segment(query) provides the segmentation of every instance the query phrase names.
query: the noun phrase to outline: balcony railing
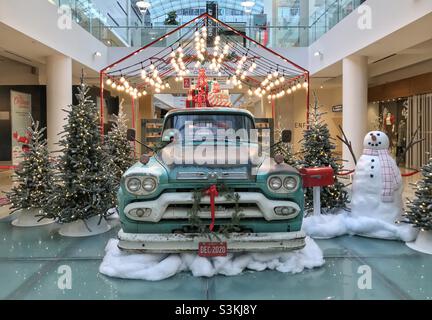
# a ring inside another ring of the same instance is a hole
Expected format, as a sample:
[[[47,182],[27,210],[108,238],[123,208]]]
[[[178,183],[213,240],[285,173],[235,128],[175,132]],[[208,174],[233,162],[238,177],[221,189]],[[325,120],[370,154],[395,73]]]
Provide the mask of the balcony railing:
[[[309,19],[311,25],[303,26],[276,26],[254,27],[249,26],[245,23],[227,23],[261,44],[271,47],[285,48],[294,47],[306,47],[318,39],[345,17],[356,9],[364,0],[326,0],[325,5],[321,10],[315,12]],[[66,5],[70,8],[73,20],[97,38],[109,46],[126,46],[141,47],[162,36],[178,26],[152,26],[126,25],[122,26],[114,25],[109,25],[108,20],[101,11],[96,8],[92,0],[50,0],[59,6]],[[181,37],[183,33],[188,31],[187,27],[176,33],[171,37],[162,41],[156,43],[155,46],[165,46]],[[245,42],[245,47],[252,44]]]

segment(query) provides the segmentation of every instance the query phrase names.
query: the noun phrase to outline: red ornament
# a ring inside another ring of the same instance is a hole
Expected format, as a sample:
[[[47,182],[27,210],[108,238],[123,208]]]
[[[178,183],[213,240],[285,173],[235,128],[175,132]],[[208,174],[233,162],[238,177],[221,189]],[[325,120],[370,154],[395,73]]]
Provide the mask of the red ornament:
[[[212,221],[209,227],[210,231],[213,231],[215,223],[215,197],[219,196],[216,185],[211,185],[204,193],[205,195],[209,195],[210,196],[210,200],[211,216]]]

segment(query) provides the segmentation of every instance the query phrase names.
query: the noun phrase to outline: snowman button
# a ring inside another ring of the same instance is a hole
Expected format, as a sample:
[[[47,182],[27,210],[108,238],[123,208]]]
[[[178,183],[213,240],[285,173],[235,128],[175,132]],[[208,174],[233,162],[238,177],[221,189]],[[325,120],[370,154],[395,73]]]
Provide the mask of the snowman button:
[[[369,176],[372,178],[375,176],[372,174]]]
[[[371,166],[371,169],[374,169],[374,166]]]
[[[374,162],[376,160],[372,159],[371,162]]]

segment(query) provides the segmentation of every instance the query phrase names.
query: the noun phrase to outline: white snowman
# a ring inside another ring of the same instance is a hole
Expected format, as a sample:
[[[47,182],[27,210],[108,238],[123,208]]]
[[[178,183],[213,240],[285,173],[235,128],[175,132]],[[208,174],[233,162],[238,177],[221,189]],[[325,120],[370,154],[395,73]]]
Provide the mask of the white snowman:
[[[402,195],[403,187],[400,170],[397,166],[395,161],[388,152],[389,144],[389,139],[385,133],[378,131],[371,131],[364,137],[364,148],[363,153],[357,163],[353,179],[351,207],[351,216],[355,217],[364,216],[381,220],[389,223],[393,223],[401,217],[403,210]]]

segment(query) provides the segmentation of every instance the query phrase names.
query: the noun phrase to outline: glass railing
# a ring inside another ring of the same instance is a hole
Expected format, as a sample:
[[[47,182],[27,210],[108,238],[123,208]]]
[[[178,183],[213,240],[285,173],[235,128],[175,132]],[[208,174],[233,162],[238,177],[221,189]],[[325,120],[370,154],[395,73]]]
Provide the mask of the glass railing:
[[[332,28],[344,18],[352,12],[366,0],[333,0],[329,2],[328,0],[329,4],[326,3],[325,9],[314,13],[309,20],[311,22],[309,28],[309,44],[313,43]]]
[[[240,26],[232,24],[230,25],[256,42],[266,46],[284,48],[306,46],[308,45],[308,37],[309,27],[269,26],[264,28]],[[174,30],[177,26],[151,27],[114,27],[102,26],[98,28],[93,27],[92,34],[105,43],[110,46],[125,46],[125,39],[122,35],[127,34],[127,45],[134,47],[141,47],[146,45]],[[162,47],[181,38],[189,30],[188,26],[175,32],[169,37],[154,44],[153,46]],[[238,41],[243,42],[245,46],[254,46],[254,41],[244,40],[241,36],[237,36],[227,32],[222,34],[231,38],[237,38]],[[120,42],[119,38],[123,39]],[[221,34],[221,30],[218,31]]]
[[[364,0],[326,0],[325,5],[322,9],[314,13],[310,18],[310,25],[306,26],[279,26],[251,27],[246,25],[246,23],[227,23],[240,31],[257,42],[266,46],[282,48],[297,47],[306,47],[318,39],[345,17],[356,9]],[[148,44],[176,28],[177,26],[116,26],[109,25],[107,17],[96,7],[93,0],[48,0],[58,6],[68,5],[72,15],[72,19],[98,39],[109,46],[122,46],[141,47]],[[168,45],[170,41],[175,41],[181,37],[189,29],[185,28],[175,33],[170,37],[153,45],[161,47]],[[245,46],[255,45],[244,40]]]

